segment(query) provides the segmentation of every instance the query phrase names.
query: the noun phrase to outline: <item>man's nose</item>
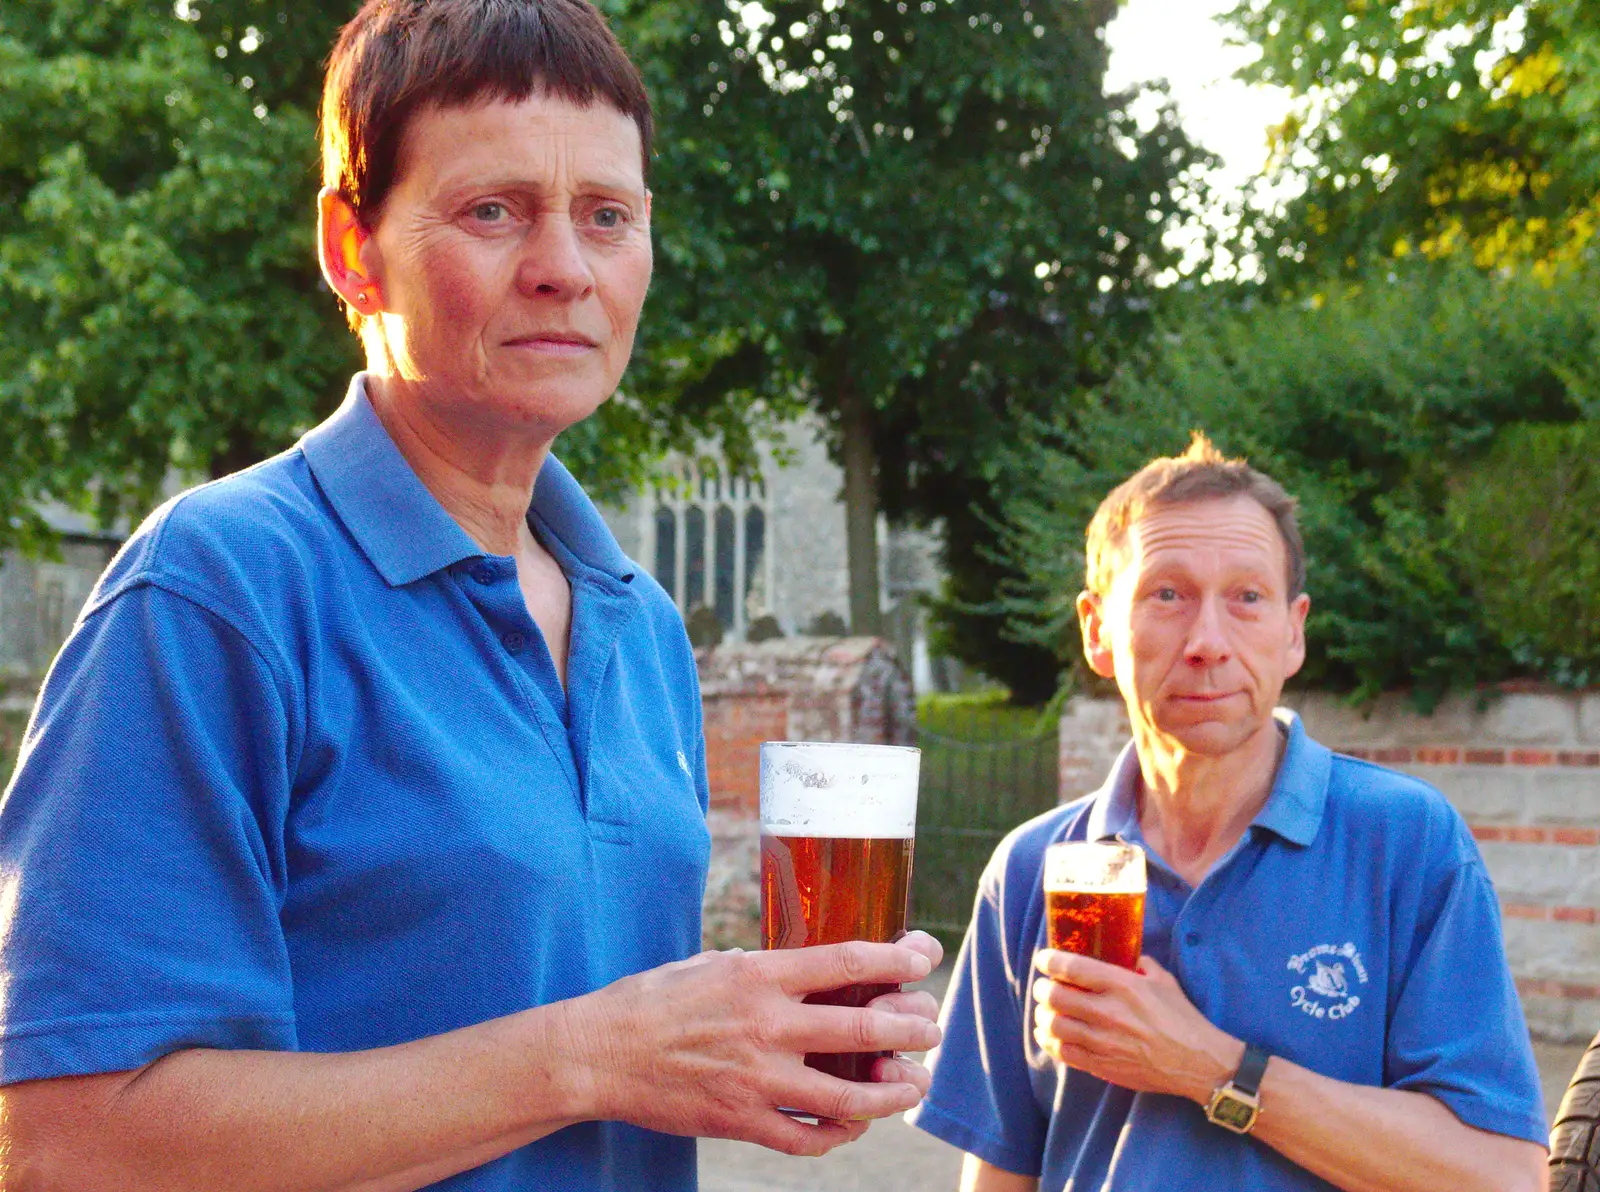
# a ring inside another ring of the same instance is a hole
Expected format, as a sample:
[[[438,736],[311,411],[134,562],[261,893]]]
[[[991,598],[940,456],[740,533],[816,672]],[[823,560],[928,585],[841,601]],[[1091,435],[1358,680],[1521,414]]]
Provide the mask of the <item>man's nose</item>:
[[[1193,666],[1213,666],[1227,661],[1231,655],[1226,628],[1226,617],[1220,599],[1208,597],[1200,599],[1185,646],[1185,659]]]
[[[525,245],[517,276],[518,289],[524,294],[569,299],[582,298],[593,288],[594,280],[579,232],[569,217],[546,215],[536,221]]]

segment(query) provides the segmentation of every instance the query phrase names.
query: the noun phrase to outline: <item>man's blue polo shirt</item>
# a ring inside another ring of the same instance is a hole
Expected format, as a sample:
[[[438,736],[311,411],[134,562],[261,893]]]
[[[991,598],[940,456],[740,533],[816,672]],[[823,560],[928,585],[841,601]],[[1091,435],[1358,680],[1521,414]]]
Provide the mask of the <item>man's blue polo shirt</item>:
[[[540,473],[528,522],[570,579],[573,603],[566,690],[521,595],[512,558],[484,554],[420,483],[377,420],[358,376],[342,409],[283,456],[170,501],[140,528],[108,569],[46,681],[0,813],[0,902],[7,926],[0,955],[0,1082],[131,1069],[181,1047],[353,1052],[417,1039],[574,996],[700,950],[700,908],[710,848],[697,674],[681,620],[666,593],[624,555],[575,481],[553,457]],[[473,1192],[694,1188],[695,1144],[618,1123],[584,1123],[438,1185]]]
[[[1231,1034],[1339,1081],[1418,1091],[1436,1097],[1470,1126],[1545,1144],[1546,1125],[1529,1037],[1505,959],[1494,890],[1464,823],[1440,794],[1416,779],[1332,753],[1308,737],[1296,717],[1284,715],[1287,744],[1272,793],[1239,844],[1193,889],[1152,854],[1144,949],[1172,972],[1204,1017]],[[1131,1092],[1054,1062],[1033,1040],[1032,956],[1047,944],[1040,879],[1044,849],[1054,841],[1138,837],[1136,753],[1128,746],[1101,791],[1025,823],[1002,841],[985,873],[945,1006],[943,1047],[936,1053],[931,1094],[910,1116],[917,1126],[996,1166],[1040,1178],[1041,1192],[1170,1192],[1174,1189],[1330,1189],[1329,1185],[1252,1138],[1236,1136],[1206,1122],[1201,1107],[1183,1098]]]

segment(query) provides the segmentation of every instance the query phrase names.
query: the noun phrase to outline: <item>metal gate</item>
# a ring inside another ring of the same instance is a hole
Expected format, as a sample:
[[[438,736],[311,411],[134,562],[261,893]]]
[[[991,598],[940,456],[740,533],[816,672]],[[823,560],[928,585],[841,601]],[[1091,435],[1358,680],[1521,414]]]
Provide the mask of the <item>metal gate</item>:
[[[968,924],[980,876],[996,844],[1011,828],[1057,804],[1058,747],[1055,729],[1020,735],[1026,719],[1012,710],[1000,709],[988,715],[971,715],[918,727],[918,743],[922,751],[917,830],[910,916],[913,925],[934,933],[952,954]]]

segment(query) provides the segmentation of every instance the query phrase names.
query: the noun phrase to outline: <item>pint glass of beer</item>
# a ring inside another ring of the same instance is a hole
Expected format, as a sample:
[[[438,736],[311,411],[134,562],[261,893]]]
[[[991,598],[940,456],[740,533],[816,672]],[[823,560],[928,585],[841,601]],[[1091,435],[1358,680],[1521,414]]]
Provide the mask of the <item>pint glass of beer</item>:
[[[769,950],[853,941],[893,942],[905,934],[912,860],[920,751],[913,748],[825,742],[767,742],[761,746],[761,902],[762,946]],[[891,1052],[808,1054],[807,1065],[848,1080],[869,1081],[874,1060]],[[808,995],[807,1003],[863,1007],[876,997],[899,989],[894,985],[860,984]]]
[[[1141,954],[1146,882],[1145,855],[1137,845],[1108,841],[1056,843],[1046,849],[1043,876],[1049,945],[1052,949],[1080,954],[1134,970]]]

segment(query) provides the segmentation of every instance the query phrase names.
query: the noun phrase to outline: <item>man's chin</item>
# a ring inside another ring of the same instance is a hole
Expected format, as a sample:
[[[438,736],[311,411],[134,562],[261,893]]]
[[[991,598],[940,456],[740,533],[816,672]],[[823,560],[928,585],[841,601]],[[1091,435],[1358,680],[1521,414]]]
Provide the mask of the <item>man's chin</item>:
[[[1187,752],[1204,756],[1223,756],[1240,748],[1252,737],[1259,726],[1251,719],[1239,714],[1239,709],[1225,710],[1219,707],[1183,705],[1177,708],[1169,708],[1157,726],[1161,733],[1178,744]]]

